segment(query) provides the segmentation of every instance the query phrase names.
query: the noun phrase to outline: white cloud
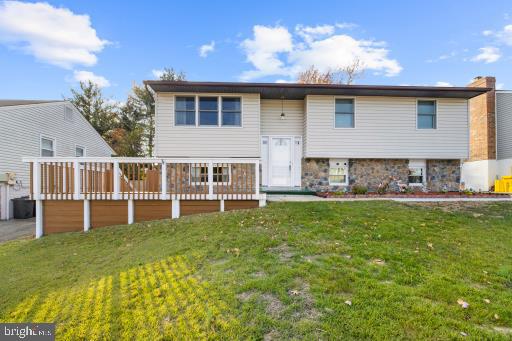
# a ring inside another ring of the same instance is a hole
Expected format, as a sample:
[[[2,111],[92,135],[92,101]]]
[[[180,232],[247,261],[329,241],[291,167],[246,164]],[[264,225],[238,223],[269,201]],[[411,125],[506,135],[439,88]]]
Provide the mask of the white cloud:
[[[443,81],[440,81],[436,82],[435,86],[442,87],[453,87],[454,85],[448,82]]]
[[[154,78],[159,79],[160,79],[160,77],[164,74],[164,70],[156,69],[154,69],[151,71]]]
[[[307,26],[297,25],[295,29],[295,35],[291,34],[288,29],[282,26],[270,27],[258,25],[253,28],[254,37],[243,41],[241,45],[246,54],[248,62],[252,64],[253,70],[246,71],[241,75],[241,80],[249,80],[266,76],[278,76],[295,77],[297,73],[314,65],[322,71],[350,65],[355,59],[359,59],[366,68],[387,76],[397,75],[402,69],[397,60],[388,57],[389,51],[386,47],[386,42],[369,40],[359,40],[345,34],[336,34],[336,25],[329,25]]]
[[[109,81],[105,77],[97,75],[92,72],[88,71],[74,71],[73,76],[74,76],[74,80],[78,82],[85,82],[90,81],[95,84],[99,87],[101,88],[108,87],[111,85]]]
[[[205,44],[199,47],[199,55],[204,58],[206,58],[207,57],[209,53],[213,52],[215,49],[215,41],[211,41],[209,44]]]
[[[290,53],[293,49],[292,36],[287,29],[281,26],[271,27],[257,25],[253,27],[254,39],[247,39],[243,41],[241,45],[246,54],[247,59],[256,69],[244,72],[241,77],[243,80],[247,80],[272,75],[289,75],[284,64],[280,59],[278,55],[281,53]]]
[[[496,31],[489,30],[485,30],[481,33],[485,36],[490,36],[494,37],[497,41],[499,43],[507,45],[512,46],[512,24],[511,24],[504,26],[502,30]]]
[[[480,53],[472,58],[471,60],[477,62],[482,61],[486,63],[491,63],[495,62],[501,58],[501,54],[500,49],[496,47],[492,47],[488,46],[489,47],[485,47],[479,48]]]
[[[297,25],[295,28],[296,33],[303,38],[306,42],[311,43],[315,39],[324,36],[333,34],[335,30],[335,26],[331,25],[325,25],[309,26]]]
[[[5,1],[0,4],[0,41],[12,48],[19,49],[44,62],[66,68],[71,68],[75,65],[83,65],[90,66],[97,63],[97,55],[109,42],[98,37],[91,23],[88,15],[78,15],[65,8],[54,7],[47,3],[27,3],[16,1]]]
[[[292,80],[282,79],[278,79],[274,82],[277,83],[283,84],[286,83],[291,83],[295,82]]]
[[[504,83],[497,83],[496,85],[496,89],[498,90],[502,90],[504,87]]]
[[[352,23],[348,23],[344,22],[342,23],[336,23],[335,26],[340,29],[352,29],[357,27],[359,25]]]
[[[512,24],[511,24],[504,26],[503,30],[496,33],[496,37],[502,42],[507,45],[508,45],[512,46]]]

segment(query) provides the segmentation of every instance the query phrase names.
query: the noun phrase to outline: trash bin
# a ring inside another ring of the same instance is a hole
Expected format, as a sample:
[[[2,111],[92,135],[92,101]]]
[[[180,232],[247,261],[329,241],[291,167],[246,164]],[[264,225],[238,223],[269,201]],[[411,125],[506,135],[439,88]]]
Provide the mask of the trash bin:
[[[29,198],[27,197],[23,197],[19,198],[13,199],[13,211],[14,219],[25,219],[32,218],[34,215],[34,207],[35,205],[33,200],[29,200]]]

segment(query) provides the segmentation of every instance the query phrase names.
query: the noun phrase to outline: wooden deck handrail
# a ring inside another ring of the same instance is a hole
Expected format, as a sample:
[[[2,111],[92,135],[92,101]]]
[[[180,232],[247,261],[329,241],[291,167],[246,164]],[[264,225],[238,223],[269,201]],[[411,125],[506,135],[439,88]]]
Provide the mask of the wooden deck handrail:
[[[141,200],[257,200],[259,195],[259,159],[235,158],[176,159],[164,158],[95,158],[91,157],[77,158],[41,158],[24,158],[31,166],[31,192],[33,198],[41,200]]]

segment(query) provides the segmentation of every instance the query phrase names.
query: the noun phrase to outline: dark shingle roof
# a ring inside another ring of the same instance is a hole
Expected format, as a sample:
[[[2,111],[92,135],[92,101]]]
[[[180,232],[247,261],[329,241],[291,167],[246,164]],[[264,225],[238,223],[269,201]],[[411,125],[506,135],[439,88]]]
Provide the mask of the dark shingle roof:
[[[150,80],[143,82],[157,92],[195,92],[199,93],[203,92],[232,93],[259,93],[262,99],[277,99],[281,98],[290,99],[302,99],[307,95],[340,95],[363,96],[382,96],[415,97],[458,98],[468,99],[474,97],[491,90],[490,88],[458,87],[411,86],[359,85],[325,84],[272,83],[211,82],[178,81],[180,82]]]

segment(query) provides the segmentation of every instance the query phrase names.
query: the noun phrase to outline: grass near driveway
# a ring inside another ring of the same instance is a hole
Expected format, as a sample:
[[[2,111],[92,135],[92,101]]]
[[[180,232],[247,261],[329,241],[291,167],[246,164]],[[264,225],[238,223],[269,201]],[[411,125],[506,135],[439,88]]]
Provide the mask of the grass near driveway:
[[[176,220],[101,229],[84,234],[76,233],[49,236],[40,240],[19,241],[0,244],[0,319],[4,321],[57,321],[57,339],[124,339],[225,338],[283,339],[292,338],[321,339],[397,339],[450,339],[460,337],[506,339],[512,338],[512,209],[510,203],[428,205],[385,202],[326,202],[322,203],[275,203],[264,209],[189,217]],[[469,307],[463,308],[457,300],[468,302]]]

